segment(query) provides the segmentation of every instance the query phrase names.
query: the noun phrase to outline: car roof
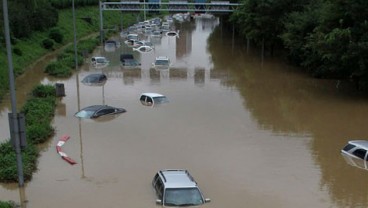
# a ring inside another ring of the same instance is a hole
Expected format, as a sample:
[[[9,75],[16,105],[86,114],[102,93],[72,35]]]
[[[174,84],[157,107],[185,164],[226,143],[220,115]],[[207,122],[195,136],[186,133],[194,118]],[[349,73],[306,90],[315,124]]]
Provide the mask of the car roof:
[[[164,97],[162,96],[166,97],[164,95],[156,93],[142,93],[141,96],[144,95],[150,97]]]
[[[90,74],[83,78],[82,82],[87,82],[91,81],[92,78],[105,78],[107,79],[106,75],[102,73],[98,74],[97,73],[93,74]]]
[[[133,54],[122,54],[121,53],[120,58],[125,59],[134,59],[134,58]]]
[[[90,74],[85,77],[98,77],[107,76],[105,74],[101,73],[93,73],[95,74]]]
[[[89,106],[82,109],[83,110],[94,110],[94,111],[98,110],[102,108],[113,108],[113,107],[106,105],[91,105],[93,106]]]
[[[156,57],[156,60],[169,60],[168,57],[164,56],[160,56]]]
[[[168,170],[163,170],[159,171],[164,180],[165,186],[167,188],[180,188],[197,187],[197,184],[187,170],[177,169],[166,169]]]
[[[357,146],[358,147],[359,147],[363,148],[368,149],[368,141],[366,140],[352,140],[347,143]]]

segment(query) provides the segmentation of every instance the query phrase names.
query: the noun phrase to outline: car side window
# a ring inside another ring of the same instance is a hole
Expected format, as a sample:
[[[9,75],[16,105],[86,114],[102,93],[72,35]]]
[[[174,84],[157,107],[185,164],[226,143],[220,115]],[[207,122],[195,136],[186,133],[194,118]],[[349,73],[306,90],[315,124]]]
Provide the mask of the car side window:
[[[355,150],[352,154],[362,159],[365,159],[366,152],[367,151],[362,149],[359,149]]]
[[[147,97],[147,103],[153,103],[153,101],[151,97]]]
[[[162,199],[163,193],[163,184],[161,180],[160,179],[159,177],[156,183],[156,191],[159,198]]]
[[[114,113],[115,111],[115,110],[111,108],[112,109],[103,109],[97,112],[96,115],[98,116]]]
[[[350,144],[346,145],[343,149],[344,151],[348,151],[355,147],[355,145]]]
[[[146,98],[145,94],[144,96],[143,94],[140,99],[140,100],[144,102]]]

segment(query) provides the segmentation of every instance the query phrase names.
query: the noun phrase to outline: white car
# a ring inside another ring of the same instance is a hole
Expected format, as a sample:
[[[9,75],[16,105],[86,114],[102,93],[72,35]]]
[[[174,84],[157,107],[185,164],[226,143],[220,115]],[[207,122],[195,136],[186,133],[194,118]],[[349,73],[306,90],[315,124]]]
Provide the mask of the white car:
[[[145,45],[143,45],[136,48],[133,48],[134,51],[139,51],[137,52],[145,53],[153,51],[153,48],[152,47]]]
[[[170,66],[170,59],[168,57],[164,56],[159,56],[158,58],[157,56],[154,63],[152,63],[153,67],[160,68],[169,68]]]
[[[168,98],[164,95],[156,93],[142,93],[140,96],[140,101],[143,105],[148,106],[152,106],[162,104],[168,103],[169,102]]]
[[[187,170],[179,169],[165,169],[157,172],[154,177],[152,181],[152,185],[156,193],[157,198],[156,203],[164,206],[165,207],[187,207],[194,206],[196,207],[202,205],[211,201],[209,198],[205,198],[199,187],[197,183],[192,176]]]
[[[172,37],[176,37],[179,38],[179,30],[177,31],[170,31],[166,32],[166,36]]]
[[[350,140],[341,151],[344,154],[357,159],[361,159],[367,161],[368,161],[368,141],[366,140]]]
[[[92,65],[97,68],[104,67],[108,65],[110,61],[106,58],[101,56],[95,56],[97,57],[92,57],[91,60]]]
[[[139,40],[139,35],[134,33],[130,34],[128,34],[126,38],[128,40]]]

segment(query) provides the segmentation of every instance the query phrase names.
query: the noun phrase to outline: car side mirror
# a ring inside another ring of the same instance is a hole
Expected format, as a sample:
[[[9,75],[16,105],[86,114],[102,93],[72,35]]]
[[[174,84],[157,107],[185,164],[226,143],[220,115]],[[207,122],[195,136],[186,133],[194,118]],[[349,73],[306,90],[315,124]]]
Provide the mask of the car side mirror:
[[[160,199],[156,199],[156,204],[162,204],[162,200]]]
[[[207,203],[211,202],[211,199],[209,198],[205,198],[205,203]]]

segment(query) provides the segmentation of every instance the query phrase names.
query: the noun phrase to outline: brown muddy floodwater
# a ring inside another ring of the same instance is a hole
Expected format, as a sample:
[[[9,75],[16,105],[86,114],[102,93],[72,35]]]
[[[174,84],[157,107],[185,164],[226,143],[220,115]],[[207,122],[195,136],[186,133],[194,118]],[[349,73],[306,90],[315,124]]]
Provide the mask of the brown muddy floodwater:
[[[119,55],[132,50],[123,46],[110,53],[99,48],[94,55],[104,55],[112,61],[106,68],[97,69],[87,64],[69,79],[51,79],[38,70],[26,74],[17,81],[18,100],[20,104],[31,87],[38,83],[65,84],[66,95],[60,101],[53,124],[57,134],[47,144],[43,145],[37,171],[23,189],[18,189],[17,184],[0,184],[0,200],[13,200],[28,208],[114,207],[137,208],[159,207],[155,202],[155,194],[151,186],[151,181],[156,171],[169,168],[179,168],[188,169],[196,179],[205,195],[213,201],[202,207],[221,208],[227,207],[280,208],[295,208],[368,207],[368,171],[347,164],[339,151],[349,139],[365,139],[368,134],[368,100],[354,96],[347,96],[335,81],[317,80],[300,73],[280,60],[267,58],[261,63],[259,53],[248,52],[244,44],[237,40],[232,40],[232,35],[221,27],[218,20],[199,20],[175,25],[180,31],[180,37],[163,37],[154,41],[155,52],[143,54],[134,51],[134,56],[142,62],[140,69],[122,69],[119,65]],[[89,120],[80,120],[73,116],[79,109],[94,104],[105,104],[125,108],[127,112],[118,116]],[[157,92],[167,96],[171,102],[163,106],[145,107],[139,101],[139,95],[144,92]],[[109,78],[104,86],[86,86],[80,82],[86,75],[103,71]],[[55,149],[56,141],[65,133],[72,137],[63,147],[64,152],[78,162],[73,166],[60,158]],[[173,64],[169,70],[158,71],[150,68],[154,58],[163,55],[168,56]],[[1,138],[9,138],[7,115],[10,106],[6,100],[1,107]]]

